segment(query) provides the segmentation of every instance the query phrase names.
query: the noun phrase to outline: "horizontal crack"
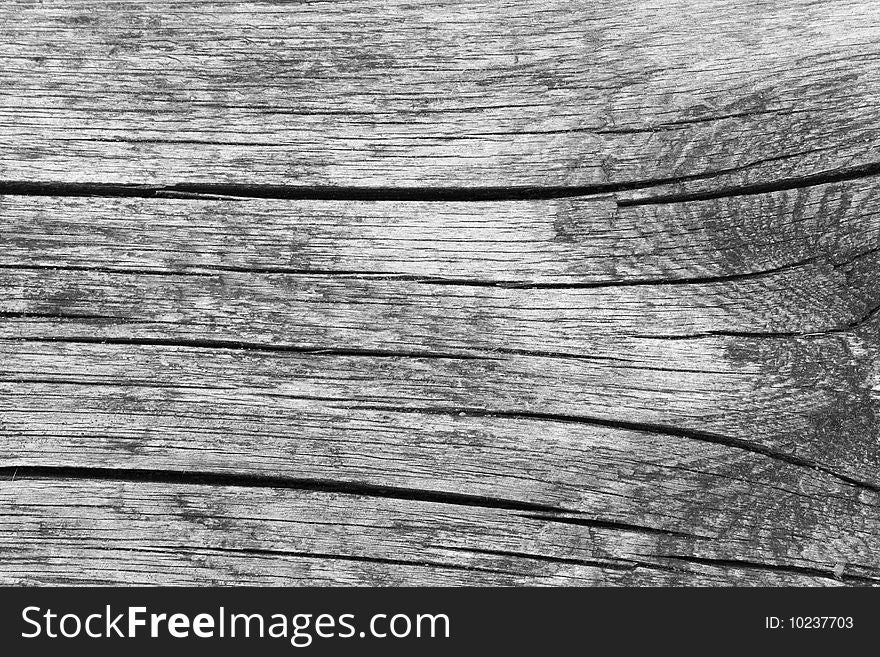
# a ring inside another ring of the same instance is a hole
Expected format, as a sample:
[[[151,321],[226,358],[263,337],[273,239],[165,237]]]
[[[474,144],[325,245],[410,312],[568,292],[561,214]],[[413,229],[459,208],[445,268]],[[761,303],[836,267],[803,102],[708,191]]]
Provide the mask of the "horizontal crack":
[[[121,183],[75,183],[0,181],[0,195],[106,197],[220,199],[250,198],[300,200],[361,201],[430,201],[446,202],[536,200],[608,194],[617,191],[654,186],[659,181],[651,180],[630,183],[577,186],[509,186],[456,188],[433,187],[386,187],[308,186],[264,184],[185,183],[166,185],[152,185]]]
[[[252,488],[273,488],[334,493],[358,496],[426,502],[432,503],[538,513],[568,513],[573,511],[549,505],[478,495],[341,481],[313,479],[303,479],[264,475],[215,472],[192,472],[188,471],[68,466],[38,466],[21,465],[0,467],[0,480],[42,479],[57,480],[90,480],[159,483],[171,485],[192,485]]]
[[[574,186],[485,186],[463,187],[395,187],[316,186],[230,183],[179,183],[163,185],[126,183],[24,181],[0,180],[0,195],[220,199],[253,198],[299,200],[397,201],[452,202],[538,200],[605,195],[701,180],[708,180],[757,166],[760,162],[712,171],[676,176]],[[880,174],[880,162],[780,180],[690,193],[660,195],[652,197],[617,200],[620,207],[702,200],[724,197],[764,193],[856,179]]]
[[[65,385],[99,387],[140,388],[180,390],[216,391],[235,392],[236,388],[225,386],[213,386],[205,384],[171,384],[158,382],[153,380],[133,379],[108,379],[99,377],[94,380],[65,378],[56,376],[50,377],[35,377],[22,375],[18,377],[1,373],[0,378],[0,384],[33,385]],[[340,401],[336,398],[331,399],[335,401]]]
[[[791,574],[808,575],[874,584],[880,583],[880,579],[853,575],[838,575],[832,570],[790,565],[781,565],[737,559],[723,559],[677,555],[659,555],[648,554],[637,556],[704,565],[725,568],[741,568]]]
[[[646,286],[684,285],[738,281],[759,278],[813,263],[818,259],[813,257],[767,269],[720,275],[637,278],[614,280],[579,281],[569,282],[535,281],[507,279],[460,278],[392,272],[353,270],[329,270],[277,267],[217,265],[188,265],[181,269],[157,269],[78,265],[0,264],[0,270],[25,271],[66,271],[141,276],[189,277],[210,277],[229,272],[258,275],[285,275],[309,277],[329,277],[410,282],[427,285],[498,288],[511,289],[580,289]]]
[[[144,321],[120,316],[115,316],[98,314],[49,312],[45,313],[37,312],[20,312],[0,311],[0,319],[47,319],[70,320],[111,322],[120,323],[144,323]]]
[[[274,353],[297,353],[319,355],[390,358],[413,358],[463,360],[493,360],[491,354],[482,355],[448,352],[426,351],[405,351],[378,349],[310,347],[231,340],[207,339],[167,338],[105,337],[82,336],[7,337],[12,342],[42,343],[57,343],[174,347],[200,349],[215,349]]]
[[[474,350],[444,352],[434,351],[413,351],[383,350],[359,348],[307,347],[292,345],[281,345],[266,343],[207,339],[68,336],[26,336],[22,337],[0,337],[0,342],[17,342],[34,344],[45,343],[159,347],[273,353],[287,353],[325,356],[398,358],[491,361],[501,360],[507,356],[518,356],[533,358],[561,359],[629,363],[624,359],[607,356],[600,356],[570,352],[534,350],[503,347],[489,347],[478,352]]]
[[[209,277],[217,275],[208,271],[170,270],[105,266],[77,265],[38,265],[30,264],[0,264],[0,270],[25,271],[65,271],[77,272],[147,276],[194,276]]]
[[[714,537],[651,527],[635,524],[581,517],[561,516],[548,516],[536,514],[522,514],[525,518],[563,524],[567,524],[592,528],[613,530],[659,536],[705,539],[711,539]]]
[[[221,265],[188,265],[181,269],[155,269],[77,265],[0,264],[0,270],[25,271],[67,271],[138,276],[191,276],[206,277],[217,276],[227,272],[260,275],[278,275],[349,278],[369,280],[385,280],[411,282],[426,285],[439,285],[534,290],[553,290],[675,285],[689,285],[705,283],[721,283],[759,278],[813,263],[817,258],[806,259],[771,268],[739,273],[702,276],[636,278],[615,280],[577,281],[569,282],[531,281],[504,279],[457,278],[381,271],[304,269],[285,267],[273,267]]]
[[[880,162],[852,167],[772,181],[713,189],[696,192],[675,193],[631,199],[621,199],[617,201],[618,206],[625,207],[660,204],[691,202],[738,196],[753,195],[784,191],[824,184],[842,182],[880,175]]]
[[[847,484],[875,492],[880,492],[880,485],[860,480],[837,472],[812,460],[781,452],[766,446],[729,436],[700,430],[649,423],[636,422],[586,416],[524,411],[505,411],[463,407],[443,408],[437,407],[418,409],[379,405],[362,405],[361,408],[388,412],[415,413],[536,420],[581,424],[684,438],[738,449],[798,467],[813,469],[822,472]]]
[[[621,563],[615,561],[589,560],[576,558],[560,557],[513,551],[475,548],[462,548],[450,546],[438,546],[439,548],[455,552],[520,559],[536,560],[550,563],[572,565],[576,565],[624,571],[633,571],[638,565],[628,562]]]
[[[649,334],[630,334],[625,337],[637,339],[666,340],[671,341],[723,337],[746,338],[757,338],[761,339],[770,338],[807,338],[842,335],[852,332],[870,321],[880,313],[880,303],[866,311],[859,317],[846,323],[831,328],[811,331],[744,331],[714,330],[696,333],[673,335]]]
[[[347,555],[341,554],[257,548],[236,548],[176,545],[170,546],[170,550],[163,549],[159,546],[147,546],[143,548],[135,548],[135,551],[146,551],[150,549],[165,553],[171,551],[175,554],[190,552],[198,552],[236,554],[247,556],[256,556],[332,560],[400,566],[408,566],[479,572],[506,575],[520,575],[525,573],[516,573],[506,570],[470,565],[428,560],[415,560],[357,555]]]

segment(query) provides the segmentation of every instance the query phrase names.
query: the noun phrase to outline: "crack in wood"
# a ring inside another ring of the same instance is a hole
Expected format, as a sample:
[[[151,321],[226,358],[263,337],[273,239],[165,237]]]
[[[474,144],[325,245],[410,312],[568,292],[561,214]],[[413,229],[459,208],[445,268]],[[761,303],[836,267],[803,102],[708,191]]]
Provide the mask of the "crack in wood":
[[[811,257],[771,268],[734,274],[684,277],[664,277],[586,282],[559,283],[522,281],[506,279],[480,279],[414,275],[401,272],[378,272],[343,270],[319,270],[276,267],[253,267],[218,265],[200,265],[188,266],[182,269],[145,269],[118,267],[65,265],[49,266],[26,264],[0,264],[0,269],[16,271],[75,271],[140,276],[187,276],[208,277],[220,275],[225,272],[232,272],[257,275],[285,275],[309,277],[334,277],[342,279],[388,280],[412,282],[428,285],[495,288],[534,290],[594,289],[641,286],[665,286],[731,282],[757,279],[811,264],[817,262],[818,257]],[[858,255],[843,263],[834,263],[837,267],[871,253],[867,252]]]
[[[257,199],[379,201],[457,202],[526,201],[598,196],[715,178],[743,168],[737,167],[698,174],[615,183],[571,186],[449,187],[328,187],[263,184],[207,183],[179,183],[159,186],[147,184],[121,183],[66,183],[43,181],[0,181],[0,195],[36,196],[163,198]],[[618,207],[690,202],[784,191],[800,188],[880,176],[880,163],[869,163],[852,167],[765,182],[702,191],[617,199]]]
[[[438,548],[454,552],[518,559],[541,561],[545,563],[582,566],[586,567],[608,569],[622,571],[632,571],[638,566],[624,559],[619,560],[590,560],[577,558],[559,557],[532,553],[504,550],[497,550],[468,547],[464,548],[446,545],[442,545]]]
[[[880,494],[880,484],[861,480],[838,472],[810,459],[803,458],[753,442],[716,433],[687,428],[606,418],[541,412],[493,410],[464,407],[455,407],[445,408],[435,407],[414,409],[380,405],[361,405],[359,408],[392,412],[452,415],[467,415],[477,417],[495,417],[533,419],[566,423],[583,424],[684,438],[738,449],[760,455],[796,467],[812,469],[821,472],[852,486]]]
[[[392,350],[358,348],[310,347],[234,340],[210,339],[160,338],[67,336],[42,336],[40,337],[23,337],[11,338],[10,341],[59,343],[175,347],[193,349],[208,349],[276,353],[297,353],[317,355],[390,358],[436,359],[459,360],[496,360],[489,353],[482,355],[449,352]],[[117,321],[129,321],[121,318],[112,318]]]
[[[679,335],[637,334],[631,334],[626,337],[637,339],[668,340],[673,341],[723,337],[769,339],[815,338],[820,337],[837,336],[851,333],[874,319],[880,312],[880,303],[870,308],[860,316],[840,326],[816,331],[741,331],[717,330]]]
[[[405,566],[479,572],[503,575],[524,575],[529,573],[524,572],[518,573],[508,570],[472,565],[430,560],[419,560],[399,559],[350,554],[313,552],[259,548],[245,548],[211,547],[188,545],[173,545],[163,549],[163,546],[146,546],[131,549],[142,552],[153,551],[161,553],[167,553],[172,551],[176,553],[205,554],[231,554],[249,557],[291,558],[336,561],[338,560],[361,563],[367,563],[396,566]]]
[[[691,539],[702,539],[711,540],[716,537],[711,536],[654,527],[623,522],[598,519],[594,518],[553,515],[552,516],[536,514],[522,514],[524,517],[554,523],[567,524],[602,529],[608,529],[657,536],[677,537]]]
[[[577,513],[577,511],[549,505],[487,496],[350,482],[312,479],[301,479],[277,476],[220,472],[196,472],[171,470],[66,466],[39,466],[20,465],[16,466],[0,466],[0,478],[35,479],[60,480],[64,479],[83,480],[163,483],[173,485],[196,485],[250,488],[271,488],[316,491],[357,496],[409,500],[451,505],[479,507],[515,511],[545,513]]]
[[[814,186],[880,176],[880,161],[848,168],[844,168],[790,178],[785,178],[773,181],[726,187],[695,192],[685,192],[617,200],[618,206],[623,207],[664,204],[696,202],[731,197],[745,196],[785,191]]]
[[[241,7],[159,1],[145,21],[139,8],[56,0],[39,4],[14,1],[0,13],[8,85],[0,95],[4,180],[0,180],[2,281],[0,430],[11,465],[0,468],[9,561],[0,576],[87,581],[91,575],[149,580],[335,578],[376,583],[412,566],[460,569],[477,582],[684,582],[824,583],[849,561],[844,583],[874,583],[877,509],[877,265],[878,243],[877,13],[870,3],[811,3],[807,21],[798,1],[744,11],[734,3],[691,3],[683,32],[679,8],[615,3],[402,3],[392,21],[364,3],[287,3],[252,21]],[[334,564],[247,568],[260,558],[349,559],[363,567]],[[434,582],[466,577],[423,571],[409,576]],[[305,516],[321,530],[282,524]],[[60,537],[70,542],[67,551],[42,546]],[[714,557],[685,555],[696,545]]]
[[[867,577],[850,574],[839,574],[830,569],[814,568],[758,562],[738,559],[721,559],[683,555],[651,554],[641,556],[689,564],[696,564],[724,568],[751,569],[772,572],[817,576],[832,579],[857,583],[877,585],[880,581],[880,577]]]

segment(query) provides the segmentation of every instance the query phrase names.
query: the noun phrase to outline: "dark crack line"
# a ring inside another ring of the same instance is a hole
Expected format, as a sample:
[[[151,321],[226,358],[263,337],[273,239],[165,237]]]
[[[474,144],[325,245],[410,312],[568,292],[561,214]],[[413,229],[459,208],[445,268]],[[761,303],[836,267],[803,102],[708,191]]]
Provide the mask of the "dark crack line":
[[[615,561],[592,560],[551,556],[539,554],[514,551],[474,548],[462,548],[451,546],[438,546],[438,548],[460,553],[466,553],[509,558],[533,560],[556,564],[575,565],[631,572],[638,566],[631,562],[622,563]]]
[[[634,559],[627,557],[611,557],[608,561],[555,556],[516,551],[474,548],[460,548],[449,546],[439,546],[440,548],[456,552],[479,554],[506,558],[534,560],[552,564],[574,565],[630,572],[640,569],[661,570],[677,573],[689,572],[681,568],[653,561],[655,559],[664,559],[675,562],[706,565],[722,568],[745,569],[796,575],[815,576],[862,583],[877,584],[878,580],[872,578],[853,575],[842,575],[838,578],[833,571],[807,567],[775,565],[743,560],[723,559],[714,559],[647,554],[634,554],[640,559]]]
[[[546,358],[551,359],[630,363],[623,358],[564,352],[492,347],[477,351],[472,349],[450,352],[426,351],[405,351],[350,348],[313,347],[237,341],[204,339],[68,336],[24,336],[20,337],[0,337],[0,342],[17,342],[33,344],[45,343],[126,346],[164,347],[203,350],[225,350],[260,353],[300,354],[333,357],[366,357],[485,361],[500,361],[509,356],[519,356],[529,358]]]
[[[344,561],[399,566],[408,566],[489,573],[512,576],[521,576],[527,574],[480,566],[428,560],[415,560],[357,555],[350,555],[330,553],[295,551],[276,549],[254,548],[231,548],[179,545],[175,545],[165,549],[161,546],[146,546],[142,548],[133,548],[137,551],[145,551],[153,550],[157,552],[179,554],[188,552],[193,553],[212,553],[233,554],[247,556],[293,558],[314,559]]]
[[[633,134],[640,134],[673,131],[688,129],[696,125],[716,123],[731,119],[770,115],[783,116],[790,116],[805,113],[810,110],[794,110],[781,109],[756,110],[739,112],[689,119],[661,122],[652,126],[627,128],[609,128],[594,130],[596,134],[626,135]]]
[[[619,199],[617,203],[619,207],[627,207],[660,204],[681,203],[786,191],[812,186],[842,182],[880,175],[880,162],[783,179],[770,182],[732,186],[696,192],[675,193],[631,199]]]
[[[837,260],[831,259],[832,265],[836,268],[841,268],[853,263],[855,261],[865,257],[880,253],[880,246],[860,252],[856,253],[850,257],[844,260]]]
[[[26,264],[0,264],[0,270],[25,271],[44,271],[77,272],[147,276],[190,276],[211,277],[217,275],[208,271],[193,271],[187,270],[181,271],[137,268],[79,265],[48,265]]]
[[[664,425],[584,416],[524,411],[514,411],[492,410],[464,407],[441,408],[435,407],[418,409],[379,405],[362,405],[358,408],[389,412],[413,413],[534,420],[568,423],[603,427],[622,430],[663,435],[730,447],[755,454],[793,466],[816,470],[847,484],[876,493],[880,492],[880,485],[860,480],[837,472],[812,460],[785,453],[753,442],[707,431]]]
[[[845,329],[841,329],[836,331],[831,331],[840,333],[854,330],[859,328],[870,321],[880,313],[880,302],[878,304],[865,313],[863,316],[847,324]]]
[[[67,313],[49,312],[45,313],[37,312],[20,312],[0,311],[0,319],[50,319],[66,321],[93,321],[136,324],[137,323],[150,323],[145,320],[116,316],[98,314],[78,313]]]
[[[442,504],[537,513],[571,513],[576,511],[548,505],[494,497],[459,493],[341,481],[284,477],[263,475],[215,472],[196,472],[171,470],[65,466],[39,466],[19,465],[0,467],[0,480],[10,480],[14,475],[17,480],[82,480],[203,486],[254,488],[269,488],[343,494],[355,496],[415,501]]]
[[[833,570],[789,565],[781,565],[737,559],[723,559],[677,555],[655,555],[636,555],[641,557],[661,559],[666,559],[672,561],[726,568],[732,568],[749,569],[788,574],[815,576],[878,585],[880,579],[855,575],[837,575]]]
[[[614,184],[600,184],[581,186],[504,186],[482,187],[382,187],[310,186],[259,184],[185,183],[163,185],[120,183],[60,183],[44,181],[0,181],[0,195],[89,197],[170,198],[215,200],[255,199],[354,201],[472,202],[485,201],[547,200],[571,197],[605,195],[619,191],[639,189],[665,183],[675,183],[682,178],[671,178],[667,180],[648,180]]]
[[[564,516],[550,516],[535,514],[521,514],[523,517],[536,520],[594,528],[636,533],[645,535],[704,539],[711,540],[715,537],[644,526],[635,524],[587,518]]]
[[[758,279],[816,262],[818,258],[813,257],[767,269],[734,274],[665,278],[660,277],[627,279],[614,281],[576,282],[524,282],[493,280],[436,278],[428,277],[412,277],[415,282],[438,285],[484,287],[496,287],[514,289],[580,289],[611,288],[645,286],[669,286],[719,283]]]
[[[732,274],[665,278],[659,277],[609,280],[563,282],[498,279],[460,278],[411,274],[399,272],[374,272],[358,270],[316,270],[299,268],[217,265],[194,265],[174,270],[77,265],[0,264],[0,270],[25,271],[63,271],[141,276],[186,277],[215,277],[227,272],[257,275],[285,275],[309,277],[334,277],[346,279],[412,282],[427,285],[473,287],[532,290],[555,289],[584,289],[641,286],[663,286],[717,283],[756,279],[813,263],[818,259],[814,257],[767,269]]]
[[[376,349],[310,347],[291,345],[277,345],[244,341],[207,339],[157,338],[70,336],[47,336],[35,337],[26,337],[5,338],[14,342],[37,343],[55,343],[146,346],[228,350],[246,352],[291,353],[349,357],[403,358],[426,359],[471,360],[498,360],[489,354],[479,355],[460,353],[428,351],[404,351]]]
[[[761,160],[745,165],[686,175],[575,186],[558,186],[392,187],[322,186],[228,183],[176,183],[163,185],[126,183],[29,181],[0,180],[0,195],[95,197],[226,199],[264,199],[354,201],[395,201],[454,202],[539,200],[606,195],[685,183],[691,181],[709,180],[757,166],[766,162],[791,158],[799,153]],[[880,175],[880,162],[768,182],[689,193],[659,195],[652,197],[617,200],[619,207],[680,202],[765,193]]]
[[[577,186],[503,186],[481,187],[383,187],[309,186],[262,184],[184,183],[162,185],[123,183],[65,183],[42,181],[0,181],[0,195],[98,197],[163,198],[173,197],[219,199],[284,199],[289,200],[457,202],[539,200],[606,195],[702,180],[709,180],[754,166],[753,164],[702,173],[671,177]],[[764,193],[856,179],[880,174],[880,162],[770,182],[689,193],[660,195],[653,197],[617,200],[619,207],[703,200],[725,197]]]
[[[769,339],[811,338],[843,335],[853,332],[872,320],[880,311],[880,302],[859,317],[845,324],[832,328],[813,331],[737,331],[717,330],[677,335],[641,334],[630,334],[624,337],[639,339],[666,340],[671,341],[723,337]]]
[[[83,379],[74,379],[62,377],[51,377],[9,376],[0,373],[0,384],[31,385],[66,385],[90,387],[138,388],[157,389],[209,391],[213,392],[222,391],[231,393],[238,392],[237,388],[226,386],[214,386],[198,384],[167,384],[154,381],[138,379],[127,380]],[[339,401],[334,397],[332,401]]]

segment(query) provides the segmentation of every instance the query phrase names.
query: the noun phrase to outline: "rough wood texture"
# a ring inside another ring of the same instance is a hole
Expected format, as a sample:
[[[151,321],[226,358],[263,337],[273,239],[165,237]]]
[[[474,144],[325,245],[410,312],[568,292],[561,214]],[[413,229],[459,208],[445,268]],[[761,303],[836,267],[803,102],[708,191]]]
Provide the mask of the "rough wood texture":
[[[0,483],[0,498],[10,511],[0,516],[0,547],[4,552],[3,570],[6,581],[95,584],[125,581],[136,583],[313,584],[335,583],[397,585],[424,584],[666,584],[687,581],[698,584],[836,584],[833,574],[814,568],[829,553],[805,554],[806,568],[715,560],[711,540],[705,550],[686,548],[703,556],[678,556],[676,545],[692,546],[699,539],[618,525],[560,523],[520,511],[416,500],[400,500],[336,493],[268,488],[90,481],[71,483],[28,480]],[[864,543],[866,537],[848,525],[850,545]],[[845,579],[855,583],[874,580],[852,575]]]
[[[872,160],[878,140],[880,11],[869,2],[677,3],[395,3],[83,2],[53,0],[0,7],[0,442],[0,583],[445,584],[880,584],[880,170]]]
[[[388,2],[255,2],[164,0],[149,3],[60,0],[41,2],[6,0],[0,9],[0,127],[5,141],[0,166],[5,180],[173,185],[185,182],[373,187],[510,187],[606,185],[714,175],[739,184],[765,182],[876,163],[880,86],[880,6],[864,0],[793,0],[732,3],[727,0],[648,2],[640,0],[524,0]]]

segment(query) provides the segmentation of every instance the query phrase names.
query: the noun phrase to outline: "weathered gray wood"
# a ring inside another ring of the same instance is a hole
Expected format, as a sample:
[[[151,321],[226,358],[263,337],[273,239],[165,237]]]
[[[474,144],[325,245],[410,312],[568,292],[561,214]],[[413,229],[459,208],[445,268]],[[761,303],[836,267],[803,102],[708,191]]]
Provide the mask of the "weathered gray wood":
[[[452,403],[492,404],[480,398],[480,378],[466,371],[447,379],[430,363],[334,362],[333,358],[295,355],[258,356],[193,350],[65,345],[29,345],[6,349],[20,380],[1,383],[3,430],[10,439],[0,462],[8,476],[34,467],[63,468],[112,468],[123,478],[129,471],[233,474],[248,477],[280,477],[294,486],[317,482],[399,488],[424,496],[473,495],[476,505],[544,505],[586,524],[610,522],[628,525],[650,534],[679,536],[678,551],[702,546],[716,558],[831,571],[839,563],[850,564],[850,572],[875,577],[878,490],[852,485],[831,474],[735,446],[707,442],[698,435],[672,435],[647,428],[606,426],[575,418],[531,417],[527,412],[487,414]],[[511,408],[522,408],[523,404],[498,382],[486,395],[506,396]],[[398,495],[401,509],[410,505],[405,495]],[[361,382],[352,381],[354,372],[363,372]],[[436,399],[444,393],[459,399]]]
[[[0,513],[0,583],[447,584],[879,584],[880,578],[880,166],[873,155],[880,141],[880,9],[869,2],[798,0],[753,3],[517,2],[322,3],[10,1],[0,6]]]
[[[0,270],[0,310],[5,318],[0,337],[102,337],[120,339],[223,340],[308,349],[350,349],[473,354],[509,350],[585,355],[623,337],[637,339],[695,337],[749,333],[769,335],[788,333],[799,335],[844,331],[869,319],[880,302],[880,287],[875,285],[880,251],[871,252],[839,269],[827,262],[805,264],[757,278],[679,286],[657,285],[543,290],[427,284],[417,281],[279,274],[224,273],[208,276],[161,276],[95,271],[8,269]]]
[[[818,544],[803,552],[804,568],[715,559],[715,543],[618,527],[582,526],[529,517],[519,512],[419,501],[402,504],[393,499],[285,489],[93,481],[66,482],[19,479],[0,483],[0,497],[6,512],[0,516],[0,547],[3,581],[20,583],[253,584],[528,584],[532,585],[647,584],[833,585],[841,582],[823,568],[835,547]],[[854,548],[872,538],[856,531],[839,537],[832,545]],[[844,581],[861,584],[876,579],[876,554],[872,554],[871,576],[844,574]]]
[[[613,196],[506,202],[303,201],[262,199],[211,200],[0,196],[0,267],[98,268],[168,273],[240,271],[277,271],[422,277],[426,279],[495,283],[579,283],[672,282],[697,278],[741,275],[789,267],[817,258],[840,263],[880,246],[880,196],[876,176],[845,182],[804,186],[793,190],[692,202],[620,207]]]
[[[20,391],[38,401],[58,382],[75,386],[60,388],[74,408],[90,395],[88,385],[98,385],[95,411],[107,404],[110,412],[104,421],[126,421],[126,404],[118,405],[117,396],[139,409],[139,386],[165,386],[173,390],[152,402],[155,412],[188,415],[187,398],[198,407],[200,399],[219,412],[229,400],[234,409],[242,402],[250,421],[286,402],[286,398],[332,402],[338,406],[371,407],[441,413],[497,413],[529,416],[540,415],[585,422],[617,423],[760,450],[765,448],[779,457],[799,458],[861,481],[866,485],[878,486],[876,319],[867,338],[862,334],[793,339],[724,337],[695,340],[624,340],[581,358],[499,354],[489,358],[424,357],[389,354],[336,355],[276,353],[263,350],[219,349],[209,343],[192,348],[176,347],[174,341],[141,348],[127,342],[115,345],[4,344],[5,357],[1,372],[10,394]],[[174,411],[162,411],[162,404],[174,401]],[[198,413],[196,422],[208,422],[209,415]],[[222,421],[216,430],[220,436],[227,427]],[[49,428],[37,423],[37,435]],[[148,399],[162,390],[146,392]]]
[[[152,3],[63,0],[9,0],[0,7],[0,126],[3,137],[0,178],[15,181],[175,184],[185,182],[375,187],[575,186],[650,182],[672,178],[712,176],[711,186],[767,182],[875,163],[878,139],[880,7],[860,0],[731,3],[724,0],[648,3],[631,0],[441,2],[435,1],[298,3],[160,0]]]
[[[111,478],[163,471],[183,477],[234,476],[255,484],[267,477],[288,487],[326,485],[380,489],[396,513],[411,514],[412,495],[422,499],[464,495],[485,514],[517,504],[583,546],[583,527],[625,526],[640,534],[676,540],[639,547],[641,558],[671,556],[727,570],[727,583],[813,583],[844,565],[852,583],[878,578],[878,344],[876,223],[869,180],[753,196],[730,208],[730,221],[776,207],[765,232],[768,272],[754,272],[748,257],[761,231],[733,223],[726,238],[729,250],[708,250],[689,231],[725,205],[721,200],[632,208],[643,219],[657,212],[654,254],[671,264],[681,251],[685,274],[632,268],[615,283],[593,269],[574,288],[551,285],[564,266],[579,275],[574,254],[545,268],[531,257],[558,244],[548,216],[523,210],[556,206],[559,202],[480,204],[502,235],[511,212],[534,218],[533,246],[521,252],[532,273],[523,276],[512,253],[492,277],[529,287],[498,287],[482,273],[491,248],[455,252],[456,277],[449,276],[432,222],[476,212],[468,204],[350,203],[238,200],[3,198],[2,208],[11,219],[2,264],[0,395],[0,429],[6,437],[0,463],[7,475],[69,477],[68,487],[95,471]],[[246,569],[240,556],[215,555],[208,566],[187,570],[195,545],[157,570],[88,574],[117,581],[378,581],[399,564],[338,566],[324,547],[309,545],[308,554]],[[319,226],[301,236],[304,251],[317,244],[331,257],[345,226],[377,222],[375,233],[359,236],[359,267],[283,261],[284,250],[222,225],[258,226],[265,236],[294,229],[291,213],[307,212]],[[427,241],[425,270],[396,270],[383,260],[385,241],[412,208],[431,213],[412,238]],[[508,566],[520,575],[467,571],[472,562],[452,560],[432,571],[417,567],[403,576],[414,582],[538,583],[534,568]],[[719,583],[713,571],[628,573],[621,580],[612,569],[547,583]],[[567,204],[566,217],[592,221],[588,234],[605,235],[607,252],[615,252],[617,219],[604,199]],[[30,569],[65,582],[64,567],[102,548],[71,542],[53,571],[32,560],[3,576],[14,582]],[[535,536],[505,511],[503,535]],[[584,558],[539,540],[550,560]],[[689,269],[687,254],[694,244],[709,277]],[[155,540],[167,511],[132,542]],[[388,553],[364,548],[358,556],[394,560]],[[470,534],[471,548],[484,549],[485,537]],[[188,483],[157,484],[167,495]],[[823,209],[834,203],[841,211],[832,221]],[[858,195],[863,213],[843,199]],[[205,511],[221,520],[233,511]],[[107,556],[120,565],[122,551]]]

